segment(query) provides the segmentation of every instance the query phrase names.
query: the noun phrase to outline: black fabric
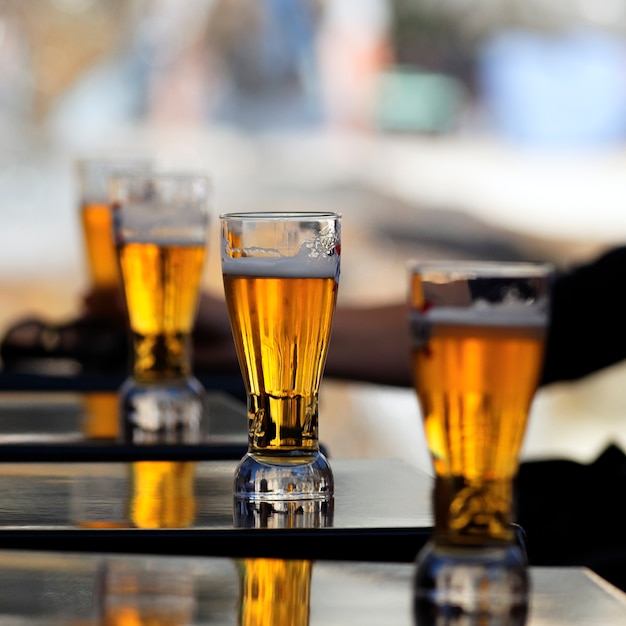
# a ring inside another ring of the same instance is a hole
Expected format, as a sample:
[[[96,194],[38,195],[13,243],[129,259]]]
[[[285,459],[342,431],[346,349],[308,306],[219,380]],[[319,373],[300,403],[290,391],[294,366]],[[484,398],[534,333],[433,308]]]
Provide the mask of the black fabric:
[[[548,384],[556,381],[573,380],[614,364],[626,358],[626,296],[624,292],[626,285],[626,247],[614,248],[593,262],[556,276],[553,287],[551,321],[548,334],[542,384]]]
[[[530,562],[536,565],[576,565],[587,566],[620,588],[626,591],[626,456],[620,448],[614,445],[607,448],[600,457],[588,465],[558,459],[522,464],[518,480],[518,520],[527,533]],[[626,246],[610,250],[595,261],[557,276],[553,286],[552,309],[542,381],[543,385],[559,381],[575,380],[626,359],[626,297],[623,292],[626,281]]]
[[[567,460],[551,460],[522,463],[517,481],[518,501],[517,520],[526,532],[529,560],[532,565],[572,565],[589,567],[621,589],[626,590],[626,454],[618,447],[612,444],[591,464],[583,464]]]

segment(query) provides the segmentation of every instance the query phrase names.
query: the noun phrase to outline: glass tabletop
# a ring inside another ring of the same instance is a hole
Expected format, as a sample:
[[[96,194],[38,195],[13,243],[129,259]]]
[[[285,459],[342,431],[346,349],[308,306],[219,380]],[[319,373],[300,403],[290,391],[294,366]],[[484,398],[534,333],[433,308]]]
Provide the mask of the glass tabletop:
[[[151,556],[110,555],[100,553],[74,554],[0,551],[0,622],[29,626],[119,624],[210,625],[261,624],[300,626],[339,624],[347,626],[414,625],[412,602],[413,565],[268,559],[179,558]],[[530,568],[532,588],[527,626],[585,626],[589,624],[622,625],[626,611],[626,596],[583,568]]]
[[[242,555],[411,561],[431,533],[432,519],[430,509],[431,478],[401,461],[390,459],[337,459],[331,462],[335,476],[335,497],[330,502],[294,501],[287,503],[238,503],[233,500],[232,484],[236,461],[162,461],[71,463],[0,463],[0,547],[69,550],[90,550],[231,556]]]
[[[247,414],[245,405],[237,398],[225,392],[209,391],[206,395],[206,410],[208,425],[206,436],[200,444],[139,446],[121,444],[116,441],[118,422],[118,394],[114,391],[92,391],[78,393],[64,392],[4,392],[0,394],[0,461],[72,461],[212,459],[240,459],[247,447]]]

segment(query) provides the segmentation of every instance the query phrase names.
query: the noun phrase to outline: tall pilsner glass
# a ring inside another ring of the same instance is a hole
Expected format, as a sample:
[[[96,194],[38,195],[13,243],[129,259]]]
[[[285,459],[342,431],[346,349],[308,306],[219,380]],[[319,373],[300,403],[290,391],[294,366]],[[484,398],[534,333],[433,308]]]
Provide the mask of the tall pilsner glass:
[[[89,281],[91,321],[108,324],[111,315],[115,316],[122,288],[118,262],[113,233],[113,221],[109,198],[109,181],[114,174],[148,174],[152,169],[151,161],[144,158],[117,155],[109,158],[101,157],[79,158],[75,163],[78,203]],[[118,433],[116,394],[107,392],[90,392],[82,395],[85,412],[84,433],[90,438],[116,438]],[[97,367],[107,367],[100,362]]]
[[[120,437],[126,442],[141,444],[170,443],[195,443],[203,438],[206,430],[203,387],[192,374],[191,334],[196,314],[207,241],[210,183],[207,177],[191,174],[154,174],[116,177],[111,178],[111,196],[114,220],[114,230],[132,336],[133,358],[132,374],[120,389],[121,419]]]
[[[115,298],[120,285],[119,271],[112,230],[112,214],[109,202],[109,179],[116,174],[148,174],[152,168],[151,163],[148,159],[118,158],[84,158],[76,160],[76,170],[79,200],[79,208],[86,254],[91,284],[90,287],[98,298],[108,299]]]
[[[528,587],[525,557],[514,537],[514,483],[529,412],[541,372],[549,310],[550,267],[542,263],[434,262],[412,263],[410,301],[414,384],[422,411],[426,437],[435,470],[434,502],[435,534],[418,556],[416,579],[416,612],[423,617],[443,610],[443,614],[492,615],[499,611],[506,615],[505,621],[488,623],[522,624],[527,603]]]
[[[333,213],[239,213],[221,215],[221,252],[224,287],[235,344],[248,395],[249,439],[248,452],[238,466],[235,478],[235,498],[242,500],[311,499],[322,500],[330,498],[333,492],[333,476],[328,461],[320,450],[318,438],[318,393],[326,358],[337,294],[340,265],[340,216]]]

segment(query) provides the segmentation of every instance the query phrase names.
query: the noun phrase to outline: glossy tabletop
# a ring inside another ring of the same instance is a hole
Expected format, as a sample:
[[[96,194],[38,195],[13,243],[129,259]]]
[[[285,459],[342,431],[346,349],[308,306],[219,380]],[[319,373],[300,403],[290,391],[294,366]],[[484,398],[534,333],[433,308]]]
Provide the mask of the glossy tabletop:
[[[206,415],[208,427],[202,443],[191,445],[172,445],[136,446],[119,444],[116,440],[118,425],[118,396],[116,391],[92,391],[78,393],[27,391],[0,393],[0,461],[83,461],[181,459],[240,459],[247,447],[247,415],[245,405],[238,399],[224,392],[208,391],[206,397]]]
[[[202,554],[217,556],[296,556],[304,558],[334,558],[412,560],[431,532],[430,477],[397,460],[331,460],[335,476],[335,496],[330,502],[248,505],[235,503],[232,496],[234,468],[247,449],[247,416],[244,403],[228,394],[212,391],[207,392],[208,436],[201,445],[130,446],[119,444],[112,437],[117,424],[117,396],[113,391],[92,391],[79,393],[9,392],[0,393],[0,547],[33,549],[126,551],[135,553]]]
[[[130,555],[38,553],[0,551],[0,623],[55,626],[88,626],[100,624],[231,625],[313,626],[318,625],[398,626],[421,625],[413,616],[412,565],[341,562],[320,562],[267,559],[180,558]],[[580,568],[531,568],[530,573],[532,590],[526,626],[587,626],[595,624],[622,626],[626,619],[626,596],[588,571]],[[475,620],[446,622],[446,624],[520,624],[524,621]]]
[[[0,463],[0,547],[29,549],[88,550],[223,556],[272,556],[306,558],[331,558],[410,561],[431,533],[430,495],[431,479],[403,462],[395,460],[346,460],[331,461],[335,477],[335,497],[329,502],[296,501],[286,504],[236,504],[233,499],[232,484],[236,461],[162,461],[74,463]]]

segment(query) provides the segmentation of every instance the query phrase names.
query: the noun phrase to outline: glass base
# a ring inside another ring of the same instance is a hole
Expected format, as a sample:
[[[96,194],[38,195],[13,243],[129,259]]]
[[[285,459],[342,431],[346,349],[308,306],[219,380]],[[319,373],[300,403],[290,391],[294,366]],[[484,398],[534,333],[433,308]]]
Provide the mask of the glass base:
[[[267,500],[236,499],[234,505],[234,526],[238,528],[263,528],[286,529],[296,528],[300,529],[329,527],[333,525],[334,507],[334,499],[332,497],[325,499]]]
[[[208,430],[204,389],[197,379],[191,377],[183,380],[154,383],[141,383],[132,378],[127,379],[120,389],[120,421],[119,438],[122,442],[143,445],[168,444],[189,444],[198,443],[206,438]]]
[[[304,453],[299,451],[290,453],[260,454],[247,453],[240,462],[235,472],[234,489],[235,500],[262,501],[289,500],[326,500],[333,497],[334,483],[332,470],[325,456],[319,451]]]
[[[497,547],[441,547],[429,542],[418,555],[414,589],[414,604],[416,623],[420,626],[441,624],[459,625],[488,623],[492,626],[521,626],[526,623],[528,608],[529,585],[526,560],[522,551],[517,545]]]

